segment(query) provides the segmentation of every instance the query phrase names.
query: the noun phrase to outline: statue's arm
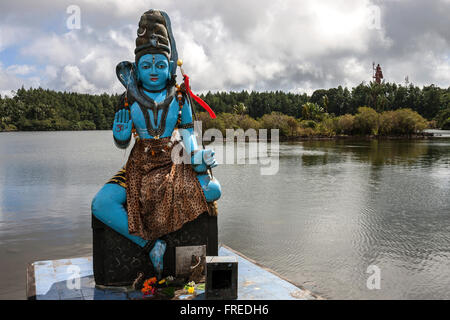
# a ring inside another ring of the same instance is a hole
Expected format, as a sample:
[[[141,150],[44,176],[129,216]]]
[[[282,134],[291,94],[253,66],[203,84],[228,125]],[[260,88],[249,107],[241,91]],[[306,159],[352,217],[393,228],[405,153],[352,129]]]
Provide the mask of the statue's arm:
[[[206,172],[209,167],[213,167],[218,166],[214,157],[214,151],[210,149],[202,150],[198,145],[196,137],[194,132],[193,123],[192,110],[190,105],[186,99],[182,111],[180,127],[180,134],[181,134],[186,152],[191,155],[191,162],[193,169],[197,172]]]
[[[197,177],[201,185],[207,202],[212,202],[219,199],[221,196],[221,187],[219,181],[213,178],[206,172],[208,168],[218,166],[214,157],[214,151],[210,149],[201,149],[198,145],[193,126],[192,111],[188,103],[183,106],[182,116],[182,120],[180,124],[180,131],[186,151],[192,154],[191,161],[194,171],[198,172]]]

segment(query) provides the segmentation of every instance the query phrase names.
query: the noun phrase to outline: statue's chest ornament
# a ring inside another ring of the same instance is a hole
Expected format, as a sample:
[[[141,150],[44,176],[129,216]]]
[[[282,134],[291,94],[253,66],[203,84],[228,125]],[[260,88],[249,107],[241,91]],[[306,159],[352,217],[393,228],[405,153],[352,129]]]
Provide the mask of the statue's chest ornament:
[[[139,91],[141,91],[141,95],[145,100],[146,103],[144,104],[138,102],[139,107],[141,110],[145,120],[147,130],[150,135],[158,139],[164,132],[166,127],[166,120],[170,106],[172,102],[176,92],[175,87],[168,88],[166,98],[161,102],[156,102],[145,94],[142,88],[139,88]],[[162,110],[161,119],[158,125],[158,115],[160,110]],[[153,113],[154,126],[150,118],[149,112]]]

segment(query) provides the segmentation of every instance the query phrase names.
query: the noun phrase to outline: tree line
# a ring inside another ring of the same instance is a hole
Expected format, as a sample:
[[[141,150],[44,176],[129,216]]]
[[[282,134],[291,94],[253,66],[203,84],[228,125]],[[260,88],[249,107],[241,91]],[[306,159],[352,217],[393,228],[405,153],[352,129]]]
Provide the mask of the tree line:
[[[70,92],[59,92],[51,90],[45,90],[41,88],[33,89],[34,88],[26,89],[22,88],[17,90],[12,98],[8,97],[0,97],[0,131],[13,131],[17,130],[26,131],[36,130],[39,131],[62,130],[104,130],[111,129],[115,112],[120,96],[116,94],[111,95],[106,93],[99,95],[82,94]]]
[[[436,127],[450,127],[450,87],[445,89],[432,85],[421,88],[412,84],[403,86],[393,83],[386,83],[378,84],[374,82],[367,84],[363,82],[350,90],[341,86],[329,89],[320,89],[313,92],[311,96],[304,94],[285,93],[280,91],[270,92],[228,92],[208,93],[201,97],[218,112],[233,113],[233,108],[241,102],[247,107],[247,114],[252,118],[257,119],[273,112],[278,112],[299,119],[304,119],[304,104],[309,103],[313,113],[327,113],[332,116],[339,116],[347,114],[354,115],[358,112],[358,108],[364,106],[372,108],[378,113],[403,109],[410,109],[416,112],[429,121],[436,121]]]
[[[403,86],[393,83],[378,84],[373,82],[363,83],[350,89],[341,87],[315,90],[312,95],[291,93],[279,91],[265,92],[210,92],[200,95],[215,111],[225,123],[236,115],[243,116],[248,123],[269,125],[267,118],[274,117],[281,121],[302,123],[301,128],[317,130],[317,126],[333,119],[340,119],[341,123],[346,119],[357,119],[361,107],[368,107],[380,116],[384,114],[383,119],[399,114],[397,113],[385,113],[390,111],[394,112],[408,109],[430,122],[432,126],[450,130],[450,88],[442,88],[432,85],[420,88],[412,84]],[[96,95],[62,92],[39,88],[26,89],[22,87],[14,93],[13,97],[0,97],[0,131],[31,130],[102,130],[111,129],[119,98],[117,94],[106,94]],[[336,133],[341,132],[339,128],[335,127]]]

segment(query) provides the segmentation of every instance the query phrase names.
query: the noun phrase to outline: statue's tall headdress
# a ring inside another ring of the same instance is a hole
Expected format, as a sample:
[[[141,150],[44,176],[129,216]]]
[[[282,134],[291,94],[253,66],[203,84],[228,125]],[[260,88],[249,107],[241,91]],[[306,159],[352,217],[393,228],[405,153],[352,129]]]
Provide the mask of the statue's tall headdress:
[[[146,95],[141,93],[138,87],[138,81],[136,75],[136,65],[141,57],[146,54],[164,54],[172,65],[171,72],[172,77],[170,82],[171,86],[171,92],[168,96],[174,93],[175,79],[176,75],[177,65],[180,67],[184,82],[184,89],[189,97],[191,97],[205,109],[213,119],[216,115],[206,102],[192,92],[189,85],[189,77],[186,75],[181,67],[182,61],[178,59],[178,54],[174,37],[172,31],[170,17],[163,11],[150,9],[141,16],[137,33],[135,55],[135,64],[128,61],[123,61],[118,64],[116,68],[116,73],[120,81],[126,89],[124,96],[127,102],[128,93],[138,102],[144,106],[156,103]],[[128,102],[124,103],[128,106]]]
[[[137,33],[135,55],[135,61],[138,62],[139,58],[146,54],[164,54],[174,65],[172,69],[172,76],[176,75],[176,64],[178,59],[178,55],[176,47],[176,43],[172,33],[171,24],[170,19],[166,13],[162,11],[151,9],[143,14],[140,19],[139,26]]]

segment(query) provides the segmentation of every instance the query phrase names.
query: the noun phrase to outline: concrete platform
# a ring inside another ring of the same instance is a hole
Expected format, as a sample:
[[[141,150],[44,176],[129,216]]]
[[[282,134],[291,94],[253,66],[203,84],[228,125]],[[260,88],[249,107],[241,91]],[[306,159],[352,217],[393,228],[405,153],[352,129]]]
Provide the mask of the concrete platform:
[[[27,272],[27,299],[38,300],[117,300],[142,299],[142,293],[138,291],[131,291],[124,287],[96,287],[93,274],[92,257],[75,258],[56,260],[39,261],[29,264]],[[238,260],[238,300],[312,300],[321,298],[295,285],[273,271],[262,266],[250,259],[224,245],[219,248],[219,256],[236,256]],[[204,299],[204,294],[198,291],[195,299]],[[190,295],[180,296],[180,299],[193,299]]]

